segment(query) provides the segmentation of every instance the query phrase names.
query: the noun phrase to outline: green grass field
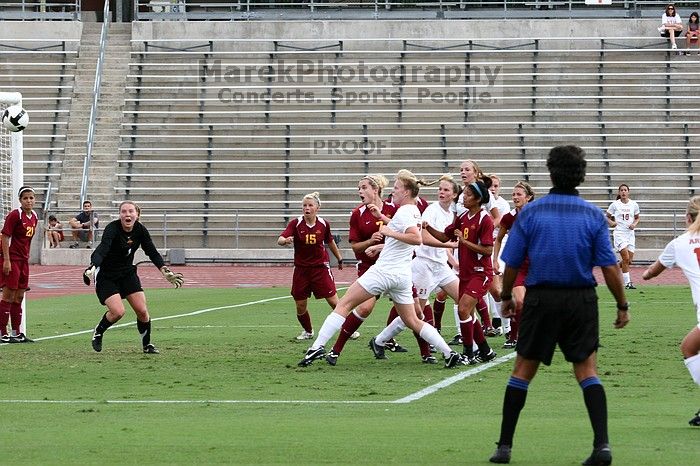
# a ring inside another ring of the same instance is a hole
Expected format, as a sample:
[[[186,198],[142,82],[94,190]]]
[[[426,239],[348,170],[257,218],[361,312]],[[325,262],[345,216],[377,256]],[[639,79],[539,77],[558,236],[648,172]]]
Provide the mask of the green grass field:
[[[452,370],[421,364],[413,336],[405,332],[399,340],[411,351],[378,362],[365,344],[383,326],[389,304],[384,299],[362,328],[360,341],[350,341],[335,368],[320,361],[305,369],[295,366],[309,343],[293,341],[299,330],[287,289],[213,289],[147,290],[154,326],[153,340],[162,354],[142,355],[132,313],[126,315],[124,327],[110,329],[105,335],[103,353],[94,353],[90,346],[91,330],[103,312],[92,294],[29,301],[30,336],[40,340],[33,344],[0,346],[0,459],[32,464],[198,464],[215,463],[270,464],[486,464],[499,434],[501,399],[512,364],[511,358],[467,377],[474,367]],[[700,405],[700,395],[681,360],[677,344],[696,321],[688,287],[647,286],[629,293],[633,322],[624,330],[613,331],[614,307],[608,292],[601,287],[601,348],[598,368],[608,396],[610,433],[615,465],[696,465],[700,457],[700,430],[686,424]],[[575,465],[590,453],[592,435],[579,388],[559,352],[551,368],[543,368],[533,383],[516,433],[512,465]],[[312,302],[312,318],[317,329],[328,312],[326,303]],[[421,397],[422,390],[451,378],[452,384]],[[452,318],[446,315],[444,332],[452,335]],[[490,340],[503,357],[501,336]],[[415,401],[396,402],[414,394]]]

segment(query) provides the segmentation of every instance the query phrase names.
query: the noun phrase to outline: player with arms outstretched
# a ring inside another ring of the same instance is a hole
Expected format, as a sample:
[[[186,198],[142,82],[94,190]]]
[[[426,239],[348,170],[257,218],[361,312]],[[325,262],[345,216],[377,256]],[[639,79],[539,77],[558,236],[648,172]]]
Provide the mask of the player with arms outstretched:
[[[38,217],[33,210],[35,199],[34,190],[28,186],[24,186],[19,189],[20,208],[13,210],[6,216],[2,230],[2,256],[3,269],[0,278],[0,286],[2,286],[2,298],[0,302],[0,343],[24,343],[33,341],[21,332],[22,312],[22,303],[29,280],[29,257],[31,241],[35,233],[38,221]],[[8,334],[7,327],[11,317],[12,334]]]
[[[642,278],[648,280],[657,276],[665,270],[676,265],[681,269],[688,279],[697,314],[698,324],[692,328],[681,342],[680,348],[686,366],[696,384],[700,385],[700,196],[696,196],[690,199],[686,215],[687,231],[669,243],[667,245],[657,261],[644,272]],[[698,411],[693,419],[689,421],[690,425],[700,426],[700,411]]]
[[[156,248],[147,229],[139,221],[140,209],[133,201],[123,201],[119,207],[119,220],[111,221],[104,230],[100,243],[91,256],[91,264],[84,272],[83,277],[87,286],[93,279],[95,283],[95,290],[100,303],[107,306],[107,310],[94,330],[92,344],[94,351],[101,352],[104,332],[124,316],[125,308],[122,300],[126,299],[137,316],[137,328],[141,337],[143,352],[147,354],[156,354],[160,352],[150,343],[151,329],[151,321],[146,302],[146,298],[137,273],[137,267],[133,264],[135,252],[141,247],[152,262],[161,272],[164,278],[178,289],[184,282],[182,274],[173,272],[166,266],[162,257]]]

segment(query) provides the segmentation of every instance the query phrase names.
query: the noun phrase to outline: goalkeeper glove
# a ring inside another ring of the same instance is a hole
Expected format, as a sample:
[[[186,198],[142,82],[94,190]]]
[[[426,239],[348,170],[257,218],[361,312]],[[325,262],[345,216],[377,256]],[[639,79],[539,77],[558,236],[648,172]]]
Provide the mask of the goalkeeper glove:
[[[176,288],[178,288],[182,286],[184,282],[183,275],[180,273],[175,273],[171,271],[168,267],[164,266],[161,270],[163,277],[167,280]]]
[[[83,280],[85,284],[85,285],[89,286],[91,284],[91,280],[93,280],[96,272],[96,266],[92,264],[90,264],[90,266],[84,270],[83,275]]]

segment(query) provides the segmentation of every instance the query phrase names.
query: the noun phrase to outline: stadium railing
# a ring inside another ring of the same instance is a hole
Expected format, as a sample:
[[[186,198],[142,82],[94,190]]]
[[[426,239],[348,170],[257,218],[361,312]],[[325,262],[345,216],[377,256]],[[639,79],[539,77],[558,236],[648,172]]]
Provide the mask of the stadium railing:
[[[0,20],[52,20],[79,21],[81,18],[81,4],[80,0],[11,0],[0,3]]]
[[[23,98],[23,105],[30,114],[30,125],[24,132],[24,158],[25,180],[28,184],[37,185],[52,181],[55,190],[61,173],[67,136],[67,128],[75,76],[78,40],[12,39],[0,40],[0,89],[22,92]],[[39,202],[43,202],[43,192],[37,192]]]

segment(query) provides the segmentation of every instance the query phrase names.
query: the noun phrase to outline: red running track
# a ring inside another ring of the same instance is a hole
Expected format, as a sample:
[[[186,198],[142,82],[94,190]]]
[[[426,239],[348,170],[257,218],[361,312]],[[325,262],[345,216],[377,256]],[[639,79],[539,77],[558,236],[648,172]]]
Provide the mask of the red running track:
[[[172,270],[184,274],[186,287],[216,288],[229,287],[290,287],[292,274],[292,266],[217,265],[205,266],[172,266]],[[94,292],[94,288],[85,286],[82,281],[83,267],[69,266],[45,266],[35,265],[30,267],[30,289],[28,299],[61,296],[69,294],[88,293]],[[165,288],[170,287],[155,267],[149,264],[143,264],[137,269],[144,288]],[[681,271],[676,268],[664,272],[661,276],[648,283],[652,284],[686,284],[687,282]],[[349,285],[356,279],[355,267],[346,267],[343,271],[333,270],[338,287]],[[636,286],[644,286],[641,275],[645,267],[632,267],[632,279]],[[599,283],[603,283],[599,269],[596,269],[596,276]]]

